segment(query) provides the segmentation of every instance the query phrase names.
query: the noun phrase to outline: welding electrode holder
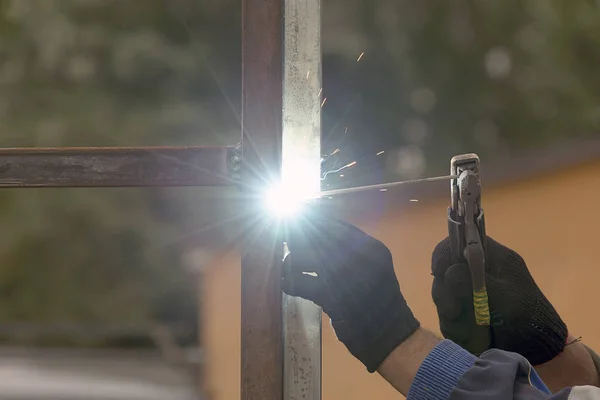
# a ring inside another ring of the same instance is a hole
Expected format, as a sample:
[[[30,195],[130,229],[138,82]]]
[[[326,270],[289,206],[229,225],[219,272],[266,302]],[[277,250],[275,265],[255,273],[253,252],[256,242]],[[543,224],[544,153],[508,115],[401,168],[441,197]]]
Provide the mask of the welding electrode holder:
[[[490,316],[485,276],[485,262],[484,241],[486,237],[484,213],[481,204],[480,164],[478,156],[474,154],[466,154],[453,157],[451,161],[451,174],[458,177],[451,180],[451,205],[448,209],[448,221],[449,235],[454,262],[458,263],[466,261],[470,269],[473,286],[473,300],[476,328],[474,335],[474,342],[472,347],[477,349],[477,353],[487,350],[490,344]]]

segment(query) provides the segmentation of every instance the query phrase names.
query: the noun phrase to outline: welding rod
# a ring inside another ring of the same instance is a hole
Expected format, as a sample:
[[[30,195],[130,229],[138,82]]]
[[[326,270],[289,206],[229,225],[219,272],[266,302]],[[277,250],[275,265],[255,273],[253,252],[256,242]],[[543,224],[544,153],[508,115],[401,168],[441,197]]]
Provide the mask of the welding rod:
[[[425,182],[432,182],[448,180],[455,179],[459,176],[455,175],[447,175],[445,176],[441,176],[424,178],[411,180],[391,182],[387,183],[346,188],[329,190],[320,192],[320,196],[323,197],[353,193],[371,190],[378,190],[385,189],[397,186],[413,184]]]

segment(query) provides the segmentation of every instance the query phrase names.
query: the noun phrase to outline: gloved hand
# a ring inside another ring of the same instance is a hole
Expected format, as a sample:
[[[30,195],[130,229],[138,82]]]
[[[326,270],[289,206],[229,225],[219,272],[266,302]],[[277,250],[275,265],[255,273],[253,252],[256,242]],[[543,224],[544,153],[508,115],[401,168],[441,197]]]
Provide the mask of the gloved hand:
[[[566,326],[552,305],[540,290],[529,272],[525,262],[519,254],[488,237],[485,244],[486,260],[485,268],[491,320],[491,347],[522,354],[534,366],[550,361],[564,350],[568,333]],[[473,330],[476,326],[473,311],[472,286],[470,272],[467,263],[454,264],[449,239],[447,238],[436,246],[432,256],[432,271],[434,278],[432,290],[433,299],[437,307],[442,335],[472,352]]]
[[[322,307],[329,317],[338,338],[356,358],[366,366],[369,372],[375,372],[391,351],[406,339],[420,326],[402,295],[395,275],[391,253],[384,244],[351,225],[331,218],[313,215],[294,223],[289,223],[286,228],[285,237],[290,253],[284,260],[282,289],[290,295],[297,296],[310,300]]]

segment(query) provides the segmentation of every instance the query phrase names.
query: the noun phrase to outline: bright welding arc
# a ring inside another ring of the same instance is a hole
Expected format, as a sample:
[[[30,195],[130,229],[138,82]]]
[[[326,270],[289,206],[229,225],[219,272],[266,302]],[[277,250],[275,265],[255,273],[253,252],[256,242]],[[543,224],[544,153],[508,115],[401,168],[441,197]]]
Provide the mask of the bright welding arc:
[[[348,194],[371,190],[387,191],[388,188],[398,186],[429,182],[433,182],[456,179],[458,175],[448,175],[446,176],[441,176],[402,181],[391,182],[387,183],[346,188],[322,191],[317,195],[311,195],[297,190],[298,186],[293,186],[274,185],[269,191],[265,193],[265,203],[266,207],[272,215],[280,218],[293,216],[299,212],[305,203],[315,199],[337,195]]]

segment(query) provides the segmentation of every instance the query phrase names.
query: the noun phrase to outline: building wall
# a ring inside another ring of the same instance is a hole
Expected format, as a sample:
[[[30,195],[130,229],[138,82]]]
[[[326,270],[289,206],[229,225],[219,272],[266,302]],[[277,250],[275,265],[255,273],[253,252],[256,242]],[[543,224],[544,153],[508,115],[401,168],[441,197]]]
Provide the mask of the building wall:
[[[590,318],[600,277],[600,234],[600,161],[534,179],[506,184],[496,187],[484,187],[484,204],[488,234],[521,254],[525,259],[536,280],[566,321],[572,334],[583,337],[585,343],[600,350],[600,319]],[[438,333],[437,316],[430,295],[430,260],[432,248],[447,234],[446,211],[448,201],[447,197],[401,204],[377,218],[366,221],[353,221],[366,231],[386,243],[393,252],[397,275],[403,292],[415,314],[426,327]],[[205,273],[204,286],[204,336],[207,353],[207,385],[215,400],[239,399],[240,353],[240,294],[239,255],[232,252],[221,256]],[[356,400],[370,398],[381,400],[399,399],[398,394],[376,374],[369,375],[361,364],[352,358],[341,344],[336,341],[328,323],[324,325],[323,352],[323,400],[339,399]]]

